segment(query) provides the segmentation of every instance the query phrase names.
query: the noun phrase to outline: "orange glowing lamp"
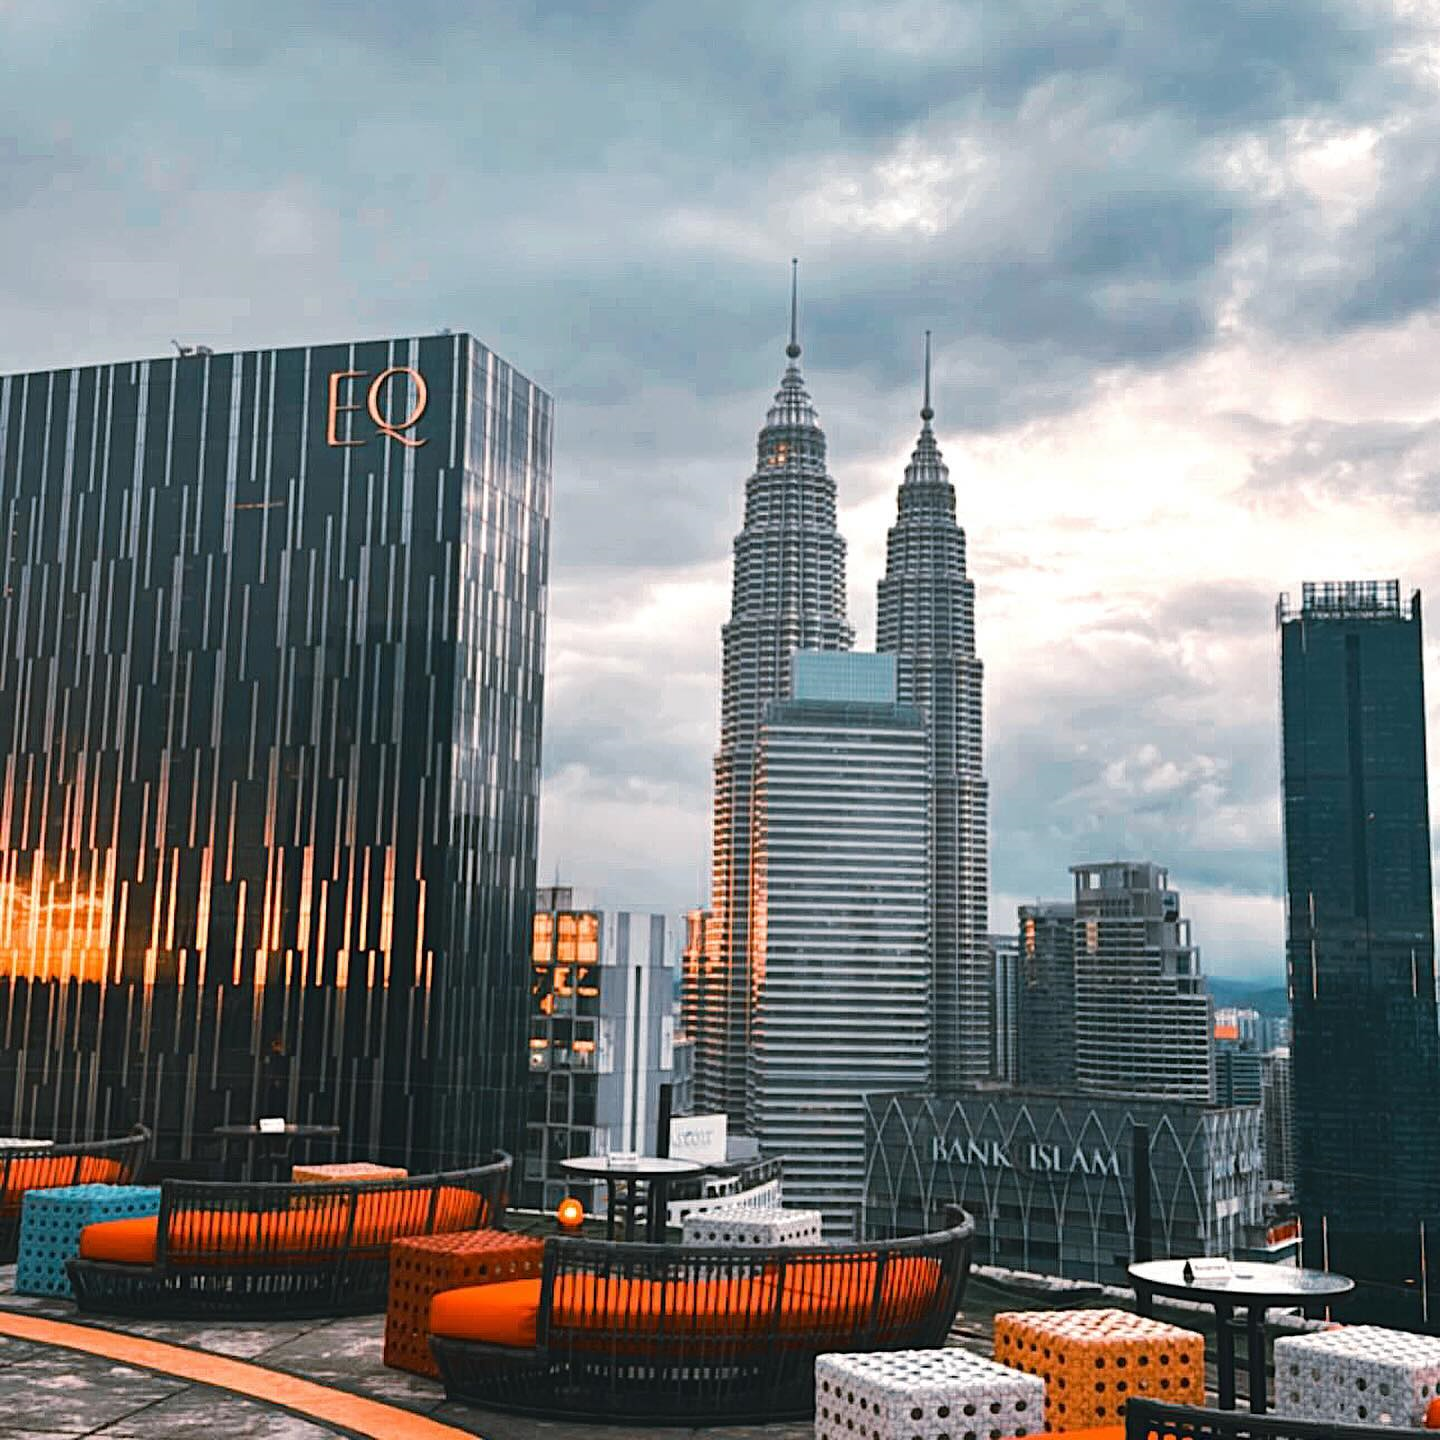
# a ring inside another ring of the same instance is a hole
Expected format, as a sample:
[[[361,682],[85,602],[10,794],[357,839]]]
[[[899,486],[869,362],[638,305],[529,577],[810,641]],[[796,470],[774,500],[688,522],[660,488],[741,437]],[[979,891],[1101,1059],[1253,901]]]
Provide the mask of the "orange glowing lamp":
[[[574,1197],[566,1197],[559,1204],[556,1211],[556,1219],[561,1228],[568,1231],[578,1230],[585,1220],[585,1210],[581,1201]]]

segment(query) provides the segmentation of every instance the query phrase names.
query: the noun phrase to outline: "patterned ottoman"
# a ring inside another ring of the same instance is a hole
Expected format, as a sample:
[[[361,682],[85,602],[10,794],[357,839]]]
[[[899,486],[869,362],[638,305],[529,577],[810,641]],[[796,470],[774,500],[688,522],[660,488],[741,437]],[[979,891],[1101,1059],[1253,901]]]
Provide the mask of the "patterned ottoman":
[[[822,1218],[820,1211],[732,1205],[689,1214],[683,1223],[683,1244],[694,1246],[731,1245],[749,1247],[814,1244],[821,1240]]]
[[[540,1276],[544,1242],[539,1238],[495,1230],[479,1230],[399,1239],[390,1244],[390,1275],[383,1358],[384,1365],[432,1377],[440,1375],[429,1346],[429,1316],[431,1299],[442,1290]]]
[[[409,1172],[405,1168],[386,1166],[365,1162],[350,1162],[309,1165],[293,1165],[291,1178],[293,1183],[330,1183],[357,1182],[408,1179]]]
[[[89,1224],[112,1220],[153,1216],[158,1213],[161,1191],[159,1187],[119,1186],[104,1184],[88,1184],[29,1191],[23,1197],[15,1290],[22,1294],[69,1297],[73,1294],[65,1266],[66,1260],[78,1254],[81,1231]]]
[[[994,1440],[1031,1434],[1037,1429],[1044,1402],[1044,1381],[958,1348],[849,1354],[826,1354],[817,1356],[815,1440],[926,1440],[973,1435],[979,1440]]]
[[[1011,1312],[994,1317],[994,1354],[997,1361],[1043,1377],[1046,1383],[1046,1431],[1065,1431],[1117,1424],[1122,1420],[1125,1400],[1134,1393],[1177,1403],[1205,1404],[1204,1335],[1117,1309],[1084,1310]]]
[[[1342,1423],[1422,1428],[1430,1401],[1440,1393],[1440,1338],[1372,1326],[1347,1326],[1336,1330],[1276,1338],[1274,1350],[1276,1408],[1294,1416]]]

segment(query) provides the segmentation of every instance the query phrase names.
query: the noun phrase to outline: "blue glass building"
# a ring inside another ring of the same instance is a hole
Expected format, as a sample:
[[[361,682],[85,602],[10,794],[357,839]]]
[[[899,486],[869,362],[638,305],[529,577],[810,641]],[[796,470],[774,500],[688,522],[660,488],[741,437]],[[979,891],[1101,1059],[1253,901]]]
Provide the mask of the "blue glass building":
[[[1360,1282],[1355,1296],[1338,1314],[1418,1328],[1440,1324],[1435,1245],[1440,1236],[1440,1037],[1437,1026],[1420,595],[1402,603],[1398,581],[1305,585],[1298,610],[1282,596],[1277,615],[1281,640],[1284,820],[1287,885],[1287,961],[1294,1025],[1292,1048],[1297,1195],[1303,1226],[1305,1263],[1345,1272]]]

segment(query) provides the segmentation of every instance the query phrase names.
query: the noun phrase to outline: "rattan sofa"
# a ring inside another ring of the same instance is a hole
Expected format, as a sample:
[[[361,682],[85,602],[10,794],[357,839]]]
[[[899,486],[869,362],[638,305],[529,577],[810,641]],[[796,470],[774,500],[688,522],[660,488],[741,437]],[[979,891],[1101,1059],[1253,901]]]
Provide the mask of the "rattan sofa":
[[[24,1195],[29,1191],[95,1183],[134,1184],[149,1151],[151,1132],[143,1126],[136,1126],[128,1135],[106,1140],[42,1146],[7,1146],[0,1149],[0,1263],[15,1261]]]
[[[197,1317],[295,1317],[380,1311],[386,1306],[390,1244],[396,1238],[504,1226],[512,1158],[500,1151],[488,1164],[466,1170],[380,1182],[220,1184],[177,1180],[162,1182],[159,1216],[146,1220],[120,1220],[89,1226],[81,1233],[80,1254],[67,1264],[79,1309],[108,1314]]]
[[[1261,1414],[1174,1405],[1136,1396],[1127,1403],[1124,1425],[1113,1427],[1116,1440],[1195,1440],[1383,1440],[1421,1440],[1421,1436],[1434,1440],[1435,1431],[1387,1426],[1344,1425],[1329,1421],[1301,1419],[1273,1413]]]
[[[885,1242],[754,1248],[638,1244],[560,1237],[546,1239],[542,1277],[443,1292],[431,1304],[431,1342],[449,1397],[489,1408],[547,1417],[703,1425],[801,1418],[814,1412],[814,1359],[819,1353],[937,1346],[943,1342],[961,1302],[970,1264],[974,1225],[965,1213],[952,1208],[943,1231]]]

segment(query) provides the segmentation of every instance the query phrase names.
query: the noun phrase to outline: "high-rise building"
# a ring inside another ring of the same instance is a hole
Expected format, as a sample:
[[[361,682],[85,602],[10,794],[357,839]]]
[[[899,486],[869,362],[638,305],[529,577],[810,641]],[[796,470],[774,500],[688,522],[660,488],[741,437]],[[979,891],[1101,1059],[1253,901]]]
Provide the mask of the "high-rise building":
[[[725,1113],[738,1123],[745,1117],[752,986],[749,968],[751,802],[760,725],[771,702],[789,697],[791,655],[798,649],[849,650],[855,639],[845,613],[845,544],[838,531],[836,485],[826,468],[826,440],[800,371],[793,275],[787,367],[759,438],[756,468],[746,484],[744,526],[735,541],[731,615],[722,630],[721,735],[714,766],[712,901],[703,1000],[694,1007],[696,1107]]]
[[[991,995],[992,1073],[995,1080],[1013,1083],[1017,1076],[1018,1053],[1017,1012],[1017,980],[1019,965],[1019,949],[1017,937],[1012,934],[992,934],[987,937],[991,960]]]
[[[1191,943],[1190,922],[1181,916],[1178,892],[1169,887],[1167,870],[1150,862],[1113,861],[1072,866],[1075,886],[1075,998],[1076,1082],[1083,1091],[1106,1093],[1140,1093],[1209,1103],[1213,1097],[1211,1000],[1204,987],[1198,949]]]
[[[1287,1047],[1279,1047],[1261,1055],[1262,1106],[1265,1131],[1266,1179],[1291,1190],[1294,1184],[1294,1104],[1291,1080],[1291,1054]]]
[[[551,1211],[565,1195],[587,1191],[559,1167],[564,1158],[619,1151],[653,1153],[657,1130],[660,1085],[674,1081],[676,941],[673,923],[665,914],[579,908],[569,887],[546,887],[538,891],[528,961],[531,975],[528,1056],[529,1066],[527,1140],[520,1192],[524,1204]],[[581,1197],[595,1210],[604,1187],[592,1187]]]
[[[1440,1324],[1440,1294],[1432,1293],[1440,1267],[1430,1248],[1440,1231],[1440,1038],[1437,1026],[1420,595],[1403,602],[1398,581],[1305,584],[1298,610],[1282,595],[1276,612],[1280,636],[1288,971],[1292,1009],[1296,1190],[1307,1264],[1327,1264],[1360,1282],[1339,1314],[1418,1326]]]
[[[1067,1091],[1075,1086],[1075,905],[1071,902],[1038,902],[1018,907],[1018,963],[1016,986],[1017,1083],[1024,1087]]]
[[[786,1201],[822,1210],[828,1234],[854,1235],[865,1190],[864,1093],[925,1086],[930,1032],[927,916],[929,783],[927,739],[918,709],[896,704],[893,656],[800,652],[794,658],[793,699],[772,703],[760,733],[753,810],[750,970],[754,992],[749,1128],[767,1157],[783,1157]]]
[[[899,698],[924,714],[931,745],[932,809],[931,951],[933,1012],[932,1083],[939,1087],[988,1079],[992,1069],[988,927],[988,789],[982,769],[982,665],[975,652],[974,584],[966,575],[965,534],[956,521],[956,496],[931,427],[929,336],[927,332],[921,431],[899,491],[897,520],[888,533],[886,574],[878,586],[877,651],[895,653],[899,664]]]
[[[1252,1007],[1217,1007],[1214,1012],[1214,1037],[1218,1045],[1227,1043],[1247,1051],[1260,1049],[1264,1028],[1264,1017]]]
[[[551,475],[551,399],[470,335],[466,334],[146,360],[0,377],[0,1130],[81,1137],[151,1124],[164,1154],[190,1156],[216,1125],[271,1115],[341,1126],[341,1153],[428,1169],[466,1162],[522,1135],[525,957],[534,880]]]
[[[1223,1106],[1262,1105],[1262,1056],[1258,1050],[1248,1048],[1227,1039],[1217,1039],[1214,1049],[1215,1085],[1215,1102]]]

